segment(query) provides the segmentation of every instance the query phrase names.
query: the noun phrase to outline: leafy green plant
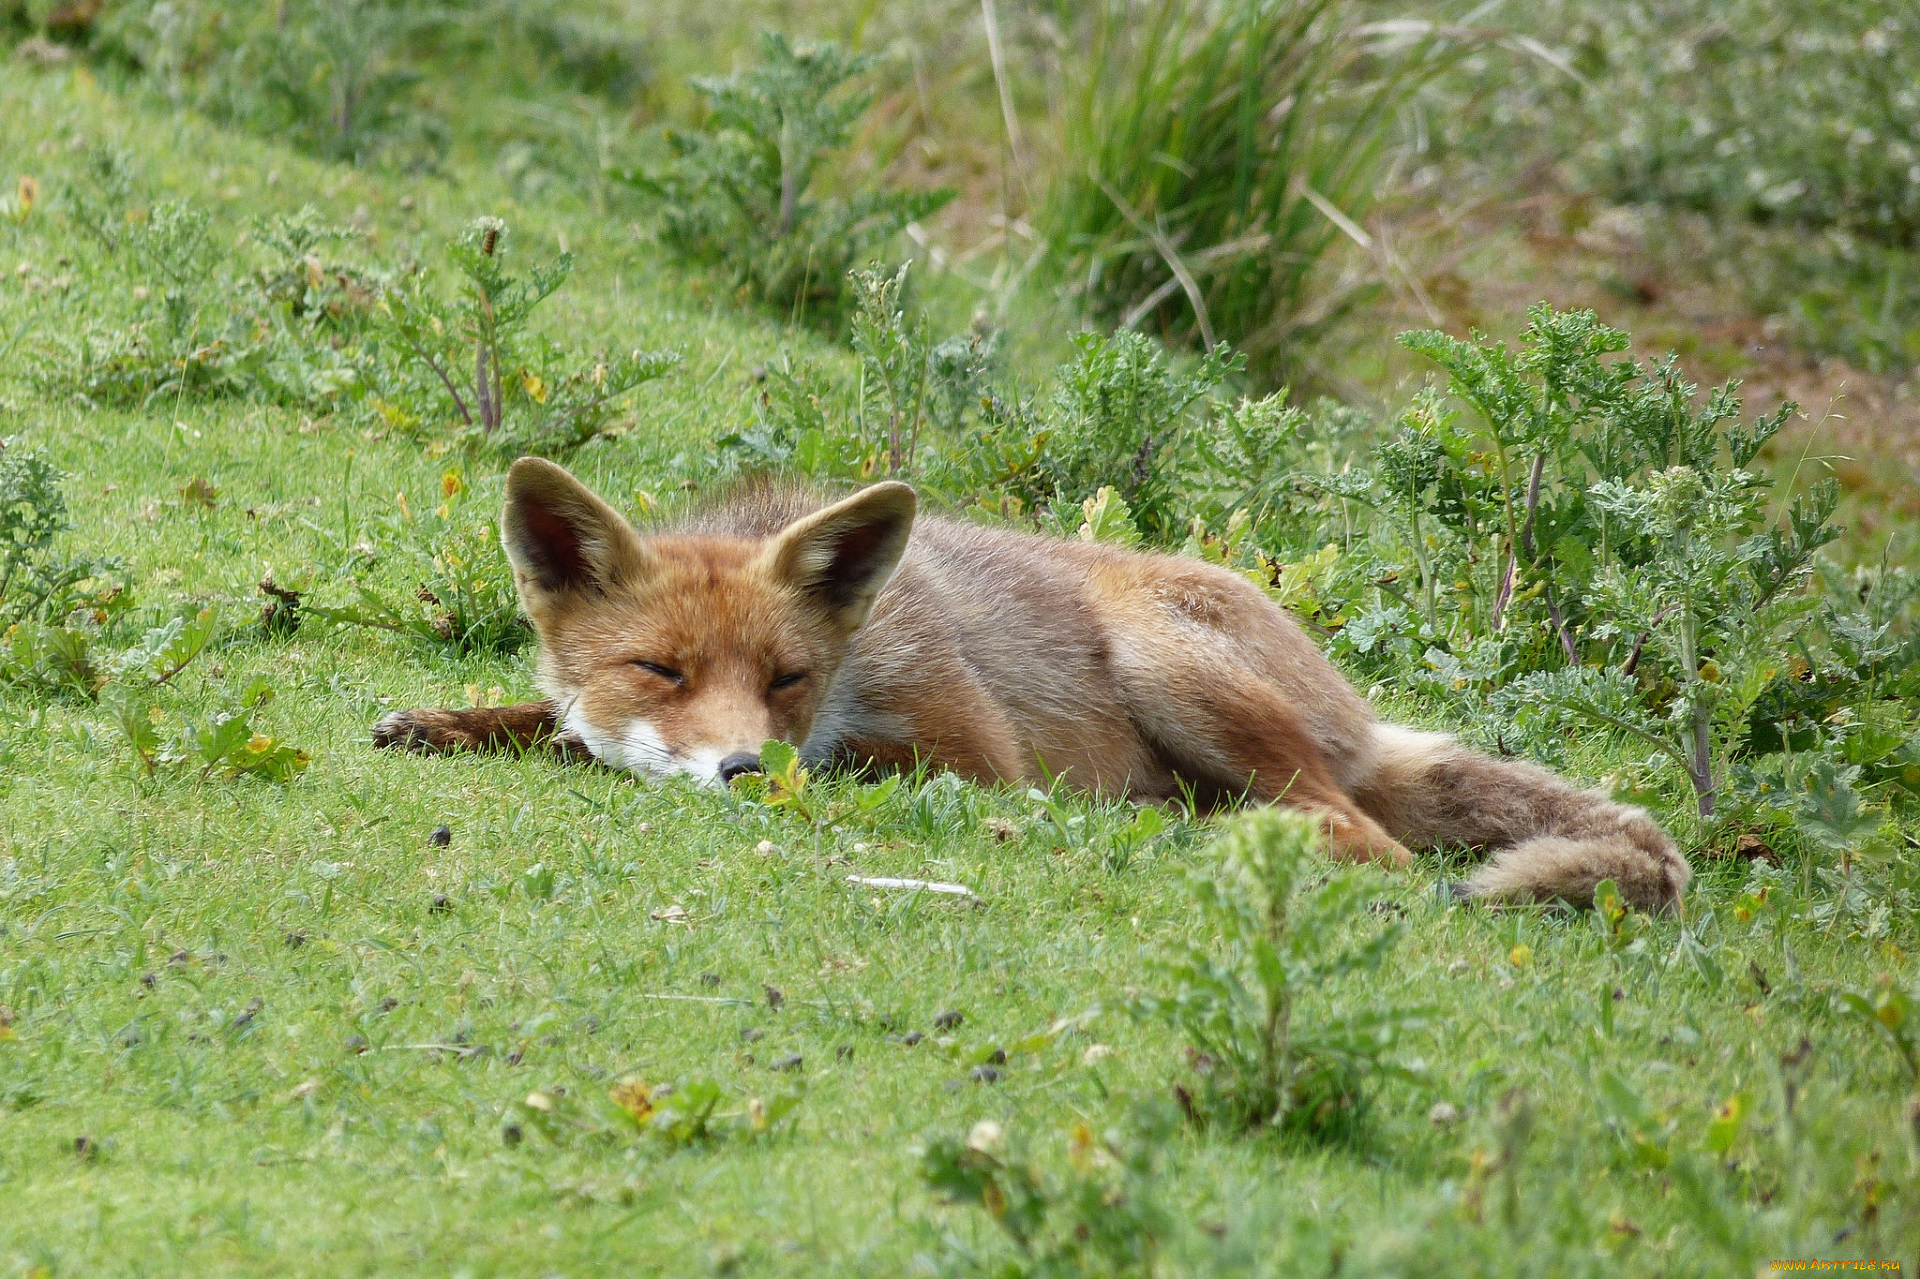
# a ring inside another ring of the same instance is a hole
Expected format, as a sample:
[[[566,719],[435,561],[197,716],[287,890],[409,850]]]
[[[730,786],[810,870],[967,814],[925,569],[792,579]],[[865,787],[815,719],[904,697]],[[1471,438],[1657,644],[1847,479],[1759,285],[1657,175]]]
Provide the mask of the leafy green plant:
[[[631,174],[632,181],[659,204],[662,244],[691,262],[726,269],[740,293],[787,313],[836,326],[846,314],[848,271],[878,252],[907,224],[930,214],[952,198],[950,191],[912,192],[878,188],[843,196],[820,191],[829,159],[847,146],[853,129],[873,100],[852,86],[875,62],[829,42],[795,44],[776,31],[761,35],[759,64],[728,77],[696,77],[692,82],[708,113],[707,131],[668,131],[664,138],[674,154],[670,165]]]
[[[1747,742],[1752,712],[1768,689],[1790,675],[1783,655],[1819,609],[1807,587],[1815,553],[1838,533],[1829,521],[1838,493],[1830,482],[1790,501],[1750,465],[1788,419],[1792,406],[1745,425],[1732,385],[1720,387],[1700,406],[1672,358],[1649,369],[1626,357],[1627,335],[1599,324],[1590,311],[1557,312],[1534,307],[1519,349],[1432,333],[1408,334],[1402,341],[1446,370],[1448,396],[1418,397],[1368,469],[1310,479],[1330,494],[1373,507],[1393,533],[1375,585],[1398,602],[1365,619],[1342,644],[1358,656],[1391,650],[1396,632],[1413,641],[1402,653],[1425,664],[1432,689],[1472,710],[1472,697],[1493,693],[1493,710],[1531,743],[1558,733],[1561,712],[1644,740],[1686,771],[1703,817],[1714,816],[1733,756]],[[1411,572],[1410,591],[1399,586],[1401,563]]]
[[[1869,1025],[1893,1047],[1916,1087],[1920,1087],[1920,990],[1902,986],[1893,975],[1882,973],[1870,992],[1852,989],[1841,992],[1836,1001],[1839,1009],[1852,1018]]]
[[[1316,826],[1309,816],[1262,808],[1235,820],[1187,882],[1205,940],[1184,945],[1162,959],[1163,988],[1136,1000],[1137,1014],[1172,1025],[1186,1040],[1194,1070],[1192,1086],[1179,1086],[1181,1103],[1196,1120],[1244,1127],[1272,1126],[1328,1138],[1353,1129],[1379,1076],[1404,1071],[1396,1055],[1401,1036],[1422,1022],[1414,1009],[1341,1000],[1343,979],[1376,970],[1398,938],[1398,925],[1355,928],[1378,881],[1360,869],[1326,874]]]
[[[419,102],[420,74],[407,55],[410,42],[447,24],[451,14],[442,7],[410,4],[400,0],[284,0],[273,10],[272,19],[236,42],[233,54],[217,71],[209,96],[216,111],[273,136],[284,137],[320,156],[359,165],[380,161],[414,169],[436,167],[449,142],[445,124]]]
[[[583,366],[550,340],[528,331],[531,314],[565,282],[573,267],[569,253],[520,275],[509,268],[509,229],[497,218],[472,221],[448,251],[464,283],[452,301],[443,300],[418,279],[384,294],[381,321],[362,349],[360,366],[370,405],[390,427],[431,434],[450,426],[458,439],[499,452],[563,455],[610,431],[632,390],[671,371],[679,357],[637,350],[618,355],[600,354]]]
[[[63,486],[67,477],[41,454],[11,439],[0,441],[0,627],[0,682],[54,694],[91,698],[104,680],[91,651],[101,626],[123,616],[133,603],[123,564],[93,555],[65,559],[56,553],[56,541],[72,528]]]
[[[634,1074],[620,1077],[603,1096],[570,1093],[563,1088],[537,1089],[509,1107],[505,1125],[511,1141],[518,1141],[528,1127],[560,1146],[585,1141],[611,1141],[640,1134],[671,1148],[750,1141],[771,1137],[791,1126],[791,1118],[804,1096],[790,1091],[767,1098],[740,1098],[715,1080],[700,1078],[671,1082],[650,1082]]]
[[[326,222],[311,208],[258,221],[233,252],[219,242],[210,213],[186,200],[146,201],[132,159],[110,148],[90,151],[66,193],[68,216],[88,232],[99,254],[92,266],[95,297],[110,297],[117,305],[87,307],[53,334],[48,355],[32,376],[47,388],[76,392],[95,403],[141,408],[164,398],[246,398],[293,408],[325,410],[358,382],[350,351],[386,281],[342,260],[337,246],[358,237]]]
[[[1643,221],[1650,257],[1685,273],[1706,269],[1801,344],[1877,370],[1898,370],[1920,359],[1920,278],[1913,259],[1920,237],[1920,133],[1916,130],[1911,87],[1920,58],[1920,36],[1900,0],[1819,0],[1789,5],[1773,0],[1660,0],[1628,5],[1547,0],[1503,15],[1512,36],[1554,53],[1481,66],[1437,90],[1433,107],[1457,125],[1441,142],[1496,185],[1544,146],[1558,157],[1581,198],[1570,216],[1586,218],[1589,195],[1653,210]]]
[[[1070,534],[1080,521],[1082,503],[1109,487],[1143,535],[1153,542],[1178,544],[1188,528],[1188,510],[1200,439],[1212,428],[1216,394],[1243,363],[1223,345],[1190,366],[1170,356],[1151,338],[1125,331],[1108,336],[1077,335],[1077,357],[1056,370],[1051,388],[1042,399],[1019,401],[988,394],[980,426],[969,436],[949,440],[940,459],[928,467],[930,481],[964,503],[1037,516],[1057,508],[1054,524]]]
[[[379,162],[410,169],[432,169],[443,156],[450,136],[445,121],[423,101],[416,55],[427,38],[450,31],[463,17],[458,0],[428,7],[391,0],[284,0],[271,6],[225,0],[128,0],[108,6],[67,6],[76,13],[90,9],[87,38],[95,58],[144,72],[170,100],[194,105],[219,120],[285,140],[313,154],[358,165]]]
[[[1796,6],[1787,25],[1777,5],[1758,0],[1708,6],[1689,0],[1665,0],[1654,4],[1588,10],[1574,31],[1590,75],[1604,80],[1608,110],[1618,124],[1593,134],[1586,163],[1609,188],[1629,200],[1657,200],[1753,221],[1838,228],[1885,244],[1920,245],[1920,142],[1910,101],[1913,68],[1920,63],[1920,37],[1906,8],[1889,0]]]
[[[515,653],[533,637],[523,618],[493,516],[469,505],[469,490],[460,470],[447,470],[441,480],[442,503],[432,511],[416,515],[404,505],[384,526],[381,552],[344,575],[353,597],[340,602],[335,584],[316,571],[303,571],[281,582],[268,579],[259,586],[267,601],[263,624],[270,634],[290,635],[307,620],[388,631],[426,647],[460,656]]]
[[[1338,0],[1269,0],[1219,7],[1176,0],[1106,0],[1092,8],[1085,54],[1073,60],[1060,118],[1059,161],[1032,217],[1056,255],[1063,283],[1101,324],[1147,325],[1171,343],[1207,348],[1228,340],[1248,354],[1257,379],[1279,382],[1307,342],[1366,294],[1368,283],[1325,280],[1321,265],[1342,237],[1369,238],[1357,225],[1367,218],[1396,109],[1438,64],[1431,40],[1400,50],[1381,43],[1382,30],[1366,26],[1361,6]]]
[[[114,679],[150,688],[168,685],[203,653],[218,633],[218,609],[205,608],[179,616],[160,626],[149,629],[140,641],[119,654],[113,665]]]
[[[242,690],[231,707],[205,718],[182,717],[171,736],[164,732],[170,717],[136,685],[115,684],[106,702],[114,722],[150,777],[163,769],[183,771],[198,767],[200,779],[218,775],[235,778],[250,777],[285,783],[302,773],[310,762],[310,755],[255,727],[253,714],[273,699],[273,689],[263,679],[254,681]]]
[[[249,369],[263,348],[216,265],[218,250],[212,239],[210,215],[185,199],[153,203],[130,223],[101,237],[110,259],[110,275],[124,280],[132,304],[120,324],[96,319],[56,338],[62,353],[38,374],[42,381],[70,386],[96,403],[142,407],[164,396],[199,398],[241,394],[247,389]]]
[[[851,324],[851,344],[860,361],[863,388],[871,387],[885,425],[885,454],[887,470],[895,475],[913,470],[921,432],[936,388],[932,360],[934,347],[929,320],[918,312],[908,315],[900,296],[907,279],[908,266],[903,264],[892,276],[875,270],[857,271],[852,275],[857,304]]]
[[[1163,1240],[1173,1232],[1175,1219],[1161,1189],[1163,1153],[1172,1134],[1173,1120],[1165,1108],[1142,1105],[1123,1123],[1097,1135],[1087,1123],[1075,1123],[1067,1135],[1067,1169],[1056,1176],[990,1119],[977,1123],[964,1139],[940,1137],[926,1143],[921,1152],[921,1180],[945,1201],[982,1209],[1016,1250],[1010,1266],[976,1257],[951,1235],[947,1240],[948,1260],[978,1272],[1035,1279],[1081,1275],[1148,1276],[1157,1273]]]

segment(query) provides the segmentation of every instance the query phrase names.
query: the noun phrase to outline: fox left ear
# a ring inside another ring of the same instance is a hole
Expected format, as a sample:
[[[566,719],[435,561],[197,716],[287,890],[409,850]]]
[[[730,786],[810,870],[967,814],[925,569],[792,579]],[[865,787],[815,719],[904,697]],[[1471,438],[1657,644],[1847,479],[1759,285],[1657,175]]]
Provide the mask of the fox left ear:
[[[816,601],[836,626],[848,635],[865,621],[877,594],[892,574],[905,549],[917,506],[915,491],[904,483],[883,481],[788,526],[777,535],[763,558],[773,575]]]

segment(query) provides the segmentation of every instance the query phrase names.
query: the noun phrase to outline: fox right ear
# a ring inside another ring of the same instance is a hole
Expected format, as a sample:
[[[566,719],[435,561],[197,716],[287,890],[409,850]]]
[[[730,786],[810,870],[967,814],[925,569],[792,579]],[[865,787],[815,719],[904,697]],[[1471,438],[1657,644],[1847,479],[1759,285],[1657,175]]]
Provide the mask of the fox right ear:
[[[585,594],[603,594],[616,583],[645,573],[648,554],[628,522],[562,467],[543,459],[525,456],[514,463],[508,474],[501,528],[501,541],[514,571],[516,587],[525,610],[538,628],[545,613],[563,598]]]

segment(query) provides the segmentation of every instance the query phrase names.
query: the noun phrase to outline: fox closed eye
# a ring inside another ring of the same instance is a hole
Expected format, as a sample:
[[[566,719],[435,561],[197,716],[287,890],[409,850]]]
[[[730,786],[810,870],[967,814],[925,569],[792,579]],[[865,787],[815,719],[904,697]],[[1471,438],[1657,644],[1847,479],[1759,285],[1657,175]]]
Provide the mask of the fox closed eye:
[[[676,669],[660,664],[648,661],[635,659],[630,664],[648,672],[675,685],[684,684],[684,675]]]
[[[807,679],[809,673],[802,670],[776,677],[769,686],[770,691],[780,691],[795,687]]]

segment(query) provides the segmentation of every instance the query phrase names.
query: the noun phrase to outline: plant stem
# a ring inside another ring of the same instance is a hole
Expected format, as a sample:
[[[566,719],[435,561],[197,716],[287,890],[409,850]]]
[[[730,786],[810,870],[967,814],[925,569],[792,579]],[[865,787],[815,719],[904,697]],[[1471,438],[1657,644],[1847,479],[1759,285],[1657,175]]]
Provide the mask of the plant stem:
[[[474,420],[463,399],[440,363],[416,341],[404,325],[398,325],[398,329],[403,339],[421,362],[425,363],[437,376],[453,400],[465,424],[471,427]]]

